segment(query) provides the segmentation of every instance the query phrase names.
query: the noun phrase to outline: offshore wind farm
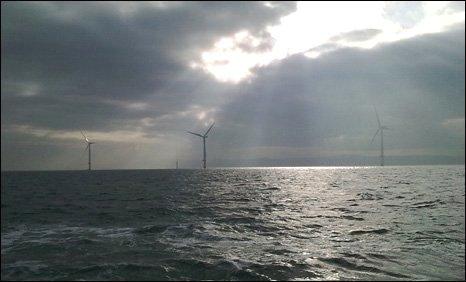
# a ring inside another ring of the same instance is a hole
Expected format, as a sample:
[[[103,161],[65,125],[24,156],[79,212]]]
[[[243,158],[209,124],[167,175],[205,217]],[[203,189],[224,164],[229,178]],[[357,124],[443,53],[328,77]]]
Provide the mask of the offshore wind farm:
[[[464,281],[465,243],[465,2],[288,2],[284,1],[154,2],[94,2],[2,1],[1,18],[1,280],[10,281],[117,281],[188,281],[429,280]]]

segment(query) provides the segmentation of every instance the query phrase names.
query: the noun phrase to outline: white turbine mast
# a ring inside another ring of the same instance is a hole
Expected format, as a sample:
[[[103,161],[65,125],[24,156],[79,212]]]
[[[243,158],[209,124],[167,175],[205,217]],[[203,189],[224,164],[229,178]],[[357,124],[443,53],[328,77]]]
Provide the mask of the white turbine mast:
[[[81,133],[84,138],[84,140],[87,144],[85,150],[88,150],[88,169],[90,172],[91,168],[91,145],[94,144],[95,144],[95,142],[91,142],[88,137],[84,134],[82,130],[81,129]]]
[[[205,133],[204,135],[203,135],[196,133],[188,131],[187,132],[191,134],[195,135],[203,139],[203,169],[206,169],[207,165],[206,164],[206,139],[208,136],[208,134],[214,125],[216,123],[214,122],[208,129]]]
[[[374,106],[375,111],[377,119],[378,125],[378,129],[374,135],[371,141],[371,145],[372,144],[375,138],[380,131],[381,141],[381,146],[380,148],[381,152],[380,154],[381,166],[384,166],[384,148],[383,135],[383,131],[390,129],[387,127],[382,125],[380,121],[378,113],[376,107]]]

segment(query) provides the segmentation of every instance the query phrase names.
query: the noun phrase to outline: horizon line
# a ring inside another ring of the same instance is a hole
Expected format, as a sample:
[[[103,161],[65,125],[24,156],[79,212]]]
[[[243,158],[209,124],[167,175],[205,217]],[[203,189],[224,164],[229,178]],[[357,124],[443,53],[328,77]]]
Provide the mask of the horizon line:
[[[465,163],[459,164],[453,164],[410,164],[388,165],[381,166],[379,165],[324,165],[302,166],[220,166],[207,168],[207,170],[224,169],[284,169],[291,168],[295,169],[304,168],[316,168],[320,169],[331,168],[370,168],[393,167],[432,166],[465,166]],[[95,169],[90,170],[92,171],[108,171],[131,170],[198,170],[203,171],[206,169],[200,168],[187,167],[185,168],[135,168]],[[82,169],[61,169],[27,170],[29,169],[23,170],[0,170],[1,173],[6,172],[40,172],[63,171],[90,171],[84,168]]]

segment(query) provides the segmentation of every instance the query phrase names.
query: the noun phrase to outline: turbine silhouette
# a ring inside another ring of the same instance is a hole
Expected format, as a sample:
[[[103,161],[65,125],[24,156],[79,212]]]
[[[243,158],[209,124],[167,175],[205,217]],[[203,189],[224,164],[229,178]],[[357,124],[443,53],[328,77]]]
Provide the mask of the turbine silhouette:
[[[87,144],[86,148],[84,149],[87,150],[88,150],[88,169],[90,172],[91,168],[91,145],[94,144],[95,144],[95,142],[91,142],[85,134],[81,131],[82,136],[83,136],[85,141]]]
[[[375,138],[380,131],[381,141],[381,149],[380,147],[381,152],[380,156],[381,162],[380,166],[384,166],[384,148],[383,135],[383,131],[390,129],[387,127],[382,125],[380,121],[379,116],[375,107],[374,105],[374,107],[377,119],[378,125],[378,129],[374,135],[371,141],[371,145],[372,144]]]
[[[214,125],[216,123],[212,123],[212,124],[205,133],[204,135],[203,135],[196,133],[188,131],[188,133],[195,135],[202,138],[203,140],[203,169],[206,169],[206,139],[208,136],[208,134]]]

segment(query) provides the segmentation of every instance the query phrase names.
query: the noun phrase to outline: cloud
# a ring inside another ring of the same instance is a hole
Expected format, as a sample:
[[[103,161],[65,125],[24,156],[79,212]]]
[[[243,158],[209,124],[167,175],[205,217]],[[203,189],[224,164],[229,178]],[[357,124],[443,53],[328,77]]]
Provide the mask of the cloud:
[[[446,119],[441,123],[444,128],[448,129],[453,136],[458,137],[463,137],[463,141],[464,141],[465,131],[465,118],[463,117],[461,118],[452,118]]]
[[[364,41],[368,40],[381,33],[382,31],[378,29],[365,29],[363,30],[356,30],[348,32],[335,36],[330,39],[330,41]]]
[[[261,51],[255,50],[246,51],[241,48],[242,42],[236,38],[239,34],[219,40],[211,49],[204,53],[203,57],[198,67],[211,74],[219,80],[237,83],[242,80],[250,78],[256,74],[251,70],[257,67],[262,67],[291,55],[309,50],[307,57],[316,58],[325,53],[347,47],[353,47],[370,49],[380,44],[412,38],[420,35],[445,31],[455,24],[464,23],[464,6],[448,2],[337,2],[329,3],[318,1],[298,2],[297,11],[282,18],[280,24],[268,27],[267,48]],[[223,42],[231,42],[228,46],[218,47]]]
[[[61,129],[83,127],[95,130],[116,126],[112,122],[131,119],[152,118],[186,110],[194,100],[204,104],[205,97],[204,88],[225,88],[206,75],[191,69],[188,64],[198,56],[201,50],[206,48],[221,37],[242,30],[247,30],[254,35],[265,27],[278,21],[279,17],[293,11],[295,3],[277,3],[273,9],[256,2],[221,2],[133,3],[119,2],[115,3],[85,2],[62,3],[58,2],[2,2],[2,121],[11,124],[26,124]]]
[[[337,154],[351,151],[356,154],[379,150],[378,141],[370,145],[370,140],[378,127],[373,106],[377,106],[383,124],[391,129],[384,132],[386,150],[414,155],[431,150],[429,154],[445,154],[461,156],[464,152],[464,134],[446,134],[445,128],[461,127],[460,122],[464,116],[464,27],[459,27],[448,32],[422,36],[399,42],[387,44],[371,50],[345,48],[313,60],[299,54],[257,70],[257,78],[242,89],[242,94],[223,108],[220,118],[233,133],[217,134],[218,143],[236,147],[238,152],[247,147],[286,148],[292,151],[296,148],[315,148],[311,150],[333,151]],[[231,139],[242,139],[231,144]],[[245,151],[244,157],[251,155]]]
[[[201,143],[186,134],[186,130],[203,132],[213,120],[217,123],[208,139],[209,156],[215,165],[238,164],[243,160],[281,158],[291,163],[301,155],[317,161],[326,157],[376,155],[378,148],[368,143],[377,128],[372,104],[376,104],[384,124],[394,129],[386,132],[387,151],[404,155],[464,155],[464,133],[458,132],[459,120],[464,119],[464,25],[446,27],[447,15],[464,12],[464,5],[415,6],[407,10],[422,7],[423,14],[396,19],[413,29],[426,19],[435,19],[443,27],[434,34],[425,34],[428,25],[410,38],[384,39],[385,29],[364,24],[326,34],[325,39],[310,46],[302,44],[279,58],[265,56],[273,49],[283,47],[270,28],[288,22],[284,17],[296,11],[296,4],[284,2],[137,2],[72,2],[2,2],[1,122],[2,126],[2,169],[54,169],[66,167],[72,169],[83,167],[82,146],[79,130],[84,129],[99,143],[94,151],[96,168],[140,168],[173,167],[176,158],[185,166],[199,167]],[[205,71],[204,58],[214,67],[238,74],[247,66],[248,78],[234,83],[224,83]],[[356,48],[359,43],[380,39],[386,40],[370,49]],[[304,54],[310,48],[319,55],[311,59]],[[310,34],[313,29],[310,25],[298,27]],[[392,18],[400,17],[400,10],[389,13]],[[211,52],[212,48],[219,50],[217,55]]]
[[[152,143],[156,141],[154,138],[150,138],[146,137],[145,133],[140,131],[129,131],[119,130],[121,131],[101,132],[85,132],[86,136],[93,142],[101,142],[128,143],[134,142],[141,143]],[[70,131],[56,130],[44,129],[23,125],[21,126],[14,126],[4,131],[7,132],[11,131],[15,132],[32,135],[36,137],[46,137],[47,139],[51,139],[52,142],[58,140],[77,140],[84,141],[80,131]]]
[[[190,63],[199,57],[202,51],[222,37],[245,30],[256,37],[268,36],[262,32],[266,26],[276,24],[280,17],[295,10],[296,4],[292,2],[274,3],[273,7],[269,7],[260,2],[133,2],[2,2],[2,55],[1,70],[2,170],[8,163],[14,168],[28,162],[36,165],[41,162],[31,161],[45,143],[57,155],[56,159],[65,158],[64,146],[73,140],[59,142],[59,137],[75,135],[81,129],[85,129],[104,143],[115,137],[114,133],[121,132],[128,136],[152,139],[152,146],[160,146],[153,138],[188,129],[200,129],[205,122],[211,121],[215,108],[225,99],[221,94],[229,89],[206,74],[190,68]],[[22,150],[21,144],[25,146],[37,146],[27,160],[17,153]],[[22,132],[8,130],[4,128],[23,128]],[[212,89],[218,90],[218,95],[212,95]],[[167,152],[174,151],[169,146],[165,146]],[[142,165],[151,161],[141,160]],[[244,48],[248,48],[248,42],[244,42]],[[257,48],[267,48],[263,44]]]

